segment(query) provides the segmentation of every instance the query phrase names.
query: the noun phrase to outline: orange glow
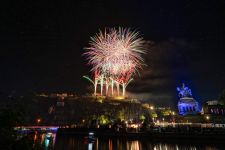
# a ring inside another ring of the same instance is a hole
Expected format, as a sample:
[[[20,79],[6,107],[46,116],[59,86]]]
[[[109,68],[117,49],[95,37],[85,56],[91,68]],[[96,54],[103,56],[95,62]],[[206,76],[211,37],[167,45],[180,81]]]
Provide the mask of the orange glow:
[[[118,96],[114,98],[117,100],[121,100],[126,98],[123,96]]]

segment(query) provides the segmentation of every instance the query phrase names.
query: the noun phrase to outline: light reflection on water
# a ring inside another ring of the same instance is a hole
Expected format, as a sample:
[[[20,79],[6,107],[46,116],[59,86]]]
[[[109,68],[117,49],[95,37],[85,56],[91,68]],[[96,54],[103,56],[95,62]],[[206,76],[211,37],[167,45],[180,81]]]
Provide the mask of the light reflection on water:
[[[33,138],[34,136],[33,141],[34,139],[34,145],[32,146],[37,147],[39,144],[41,148],[42,146],[42,149],[49,150],[53,149],[55,144],[56,138],[56,133],[50,133],[52,132],[45,133],[41,133],[35,132]]]
[[[55,150],[68,150],[72,149],[77,150],[75,149],[82,150],[224,150],[225,148],[225,147],[216,145],[202,144],[185,144],[179,143],[181,144],[171,143],[162,143],[150,142],[152,141],[147,139],[137,140],[132,140],[113,138],[95,138],[95,140],[90,140],[84,137],[68,136],[58,136],[56,140],[55,146]]]

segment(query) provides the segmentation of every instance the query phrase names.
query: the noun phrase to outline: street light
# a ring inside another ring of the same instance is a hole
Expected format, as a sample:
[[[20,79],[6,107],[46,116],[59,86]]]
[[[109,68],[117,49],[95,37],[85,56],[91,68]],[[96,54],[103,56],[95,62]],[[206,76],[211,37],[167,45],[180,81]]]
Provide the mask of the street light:
[[[210,120],[210,118],[207,114],[206,119],[206,120]]]
[[[150,106],[150,109],[153,110],[154,110],[154,106]]]
[[[38,125],[41,121],[41,120],[39,117],[36,121]]]

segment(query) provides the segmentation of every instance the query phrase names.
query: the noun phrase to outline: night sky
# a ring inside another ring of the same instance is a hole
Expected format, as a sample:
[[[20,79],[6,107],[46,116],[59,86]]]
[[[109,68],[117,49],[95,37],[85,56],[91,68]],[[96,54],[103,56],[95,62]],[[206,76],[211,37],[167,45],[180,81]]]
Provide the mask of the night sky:
[[[225,87],[225,0],[204,1],[190,0],[164,1],[143,1],[139,0],[122,2],[118,1],[92,0],[82,0],[70,2],[52,3],[45,1],[19,1],[15,4],[8,3],[1,5],[0,42],[0,93],[25,93],[29,91],[38,92],[52,92],[65,91],[74,92],[78,94],[83,94],[90,90],[90,85],[86,80],[82,79],[82,75],[90,75],[90,66],[86,65],[85,57],[81,56],[84,51],[84,47],[88,46],[88,41],[98,30],[107,27],[128,27],[139,30],[146,41],[151,43],[147,54],[144,56],[147,64],[140,72],[140,76],[136,76],[134,81],[128,88],[129,94],[144,100],[147,100],[159,105],[175,105],[177,101],[177,96],[176,87],[185,82],[192,90],[194,98],[201,102],[213,99],[217,99],[219,94]]]

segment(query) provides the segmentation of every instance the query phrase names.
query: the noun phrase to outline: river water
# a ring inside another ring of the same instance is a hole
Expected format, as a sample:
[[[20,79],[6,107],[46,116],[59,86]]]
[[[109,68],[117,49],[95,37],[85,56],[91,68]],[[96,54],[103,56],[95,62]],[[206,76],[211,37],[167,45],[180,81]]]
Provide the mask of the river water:
[[[211,144],[208,142],[199,142],[191,143],[183,141],[164,142],[160,141],[154,142],[154,140],[145,138],[143,139],[133,139],[119,138],[115,138],[99,137],[99,138],[92,136],[79,136],[73,135],[59,136],[54,133],[48,134],[42,134],[40,139],[42,144],[44,145],[44,149],[47,150],[53,149],[58,150],[225,150],[225,141],[224,144]]]
[[[130,140],[132,139],[111,138],[96,138],[93,140],[89,140],[89,139],[85,137],[69,136],[56,137],[55,150],[225,150],[225,146],[222,145],[224,144],[215,144],[199,143],[191,144],[187,142],[179,142],[179,143],[175,141],[173,143],[159,142],[154,142],[153,143],[151,139],[136,139]]]

